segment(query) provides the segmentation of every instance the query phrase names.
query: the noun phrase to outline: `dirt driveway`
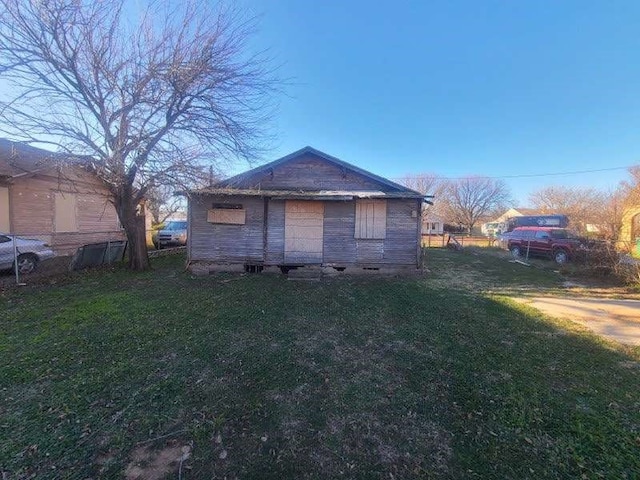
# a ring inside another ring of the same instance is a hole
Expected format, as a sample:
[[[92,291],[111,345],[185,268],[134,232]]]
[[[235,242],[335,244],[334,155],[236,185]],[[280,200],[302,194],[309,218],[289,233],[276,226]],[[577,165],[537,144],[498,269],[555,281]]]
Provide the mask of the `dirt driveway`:
[[[585,326],[595,333],[628,345],[640,345],[640,300],[632,299],[622,299],[575,297],[568,298],[564,297],[530,297],[513,299],[527,304],[550,316],[569,319]]]

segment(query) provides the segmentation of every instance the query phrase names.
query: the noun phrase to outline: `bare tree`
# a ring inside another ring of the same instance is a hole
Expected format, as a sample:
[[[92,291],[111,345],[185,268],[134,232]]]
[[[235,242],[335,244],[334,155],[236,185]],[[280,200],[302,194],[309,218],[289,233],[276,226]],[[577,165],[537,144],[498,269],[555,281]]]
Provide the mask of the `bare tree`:
[[[158,225],[163,223],[169,218],[180,210],[184,211],[185,205],[184,198],[175,194],[174,190],[169,186],[159,186],[148,189],[146,199],[147,212],[151,214],[153,225]]]
[[[626,206],[636,206],[640,205],[640,165],[629,168],[629,172],[630,178],[621,183],[618,189],[619,194]]]
[[[409,188],[419,192],[425,195],[433,195],[435,199],[442,190],[445,182],[438,175],[425,173],[423,174],[411,175],[407,175],[399,179],[399,183]]]
[[[269,61],[262,53],[252,54],[248,44],[255,24],[235,10],[215,7],[205,0],[153,3],[143,11],[123,0],[80,1],[72,0],[0,0],[0,75],[12,85],[0,103],[0,131],[21,141],[55,144],[60,150],[93,158],[93,169],[107,184],[130,245],[129,266],[134,269],[146,269],[149,265],[144,238],[144,220],[139,206],[151,188],[160,186],[188,184],[195,177],[202,177],[208,163],[220,164],[223,158],[252,159],[261,149],[265,135],[264,125],[271,108],[275,84]]]
[[[447,220],[458,224],[466,228],[469,234],[478,221],[489,213],[500,209],[504,209],[510,198],[510,192],[505,182],[500,180],[483,177],[470,177],[461,179],[448,181],[443,193],[442,204]]]
[[[418,174],[416,175],[407,175],[399,179],[399,183],[405,186],[421,193],[427,196],[433,196],[427,200],[423,205],[422,214],[423,222],[431,214],[442,215],[440,201],[445,185],[445,181],[440,177],[434,174]]]
[[[572,228],[581,233],[587,233],[587,224],[602,225],[604,218],[617,208],[616,198],[592,188],[586,188],[559,186],[549,186],[534,192],[530,195],[530,202],[533,207],[549,214],[563,214],[569,217]]]

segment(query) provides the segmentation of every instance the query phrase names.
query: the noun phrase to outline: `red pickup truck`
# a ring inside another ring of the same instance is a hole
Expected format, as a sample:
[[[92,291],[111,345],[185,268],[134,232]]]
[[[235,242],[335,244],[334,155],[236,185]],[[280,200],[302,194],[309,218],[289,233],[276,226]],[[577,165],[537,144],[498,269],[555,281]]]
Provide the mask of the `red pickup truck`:
[[[571,238],[566,230],[561,228],[545,227],[518,227],[511,232],[504,235],[507,249],[516,257],[527,256],[544,256],[552,258],[557,264],[562,264],[572,259],[585,252],[586,248],[581,241],[575,238]]]

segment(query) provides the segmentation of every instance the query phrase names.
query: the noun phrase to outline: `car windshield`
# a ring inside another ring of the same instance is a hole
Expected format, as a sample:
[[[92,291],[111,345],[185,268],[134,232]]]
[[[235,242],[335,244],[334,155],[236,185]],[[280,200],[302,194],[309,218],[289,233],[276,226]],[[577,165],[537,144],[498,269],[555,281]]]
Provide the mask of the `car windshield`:
[[[170,221],[172,222],[168,222],[164,229],[165,230],[185,230],[187,227],[187,222],[185,221]]]
[[[551,230],[551,237],[557,239],[564,239],[569,238],[568,232],[565,230]]]

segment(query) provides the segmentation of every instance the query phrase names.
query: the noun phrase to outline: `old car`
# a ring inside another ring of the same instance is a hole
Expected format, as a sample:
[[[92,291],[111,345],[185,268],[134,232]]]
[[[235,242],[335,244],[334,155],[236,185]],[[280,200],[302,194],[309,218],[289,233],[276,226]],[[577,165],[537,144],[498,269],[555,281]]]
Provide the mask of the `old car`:
[[[558,264],[562,264],[585,253],[587,249],[583,242],[577,238],[573,238],[567,230],[562,228],[546,227],[519,227],[501,237],[502,245],[508,249],[514,257],[528,256],[545,256],[551,258]]]
[[[49,245],[38,239],[33,239],[10,235],[11,234],[0,233],[0,270],[8,270],[14,268],[15,264],[15,254],[17,251],[17,259],[18,271],[23,274],[30,273],[35,270],[40,262],[55,256]]]
[[[187,221],[179,220],[171,220],[166,222],[163,228],[158,231],[153,240],[154,245],[159,249],[171,246],[184,246],[187,242]]]

